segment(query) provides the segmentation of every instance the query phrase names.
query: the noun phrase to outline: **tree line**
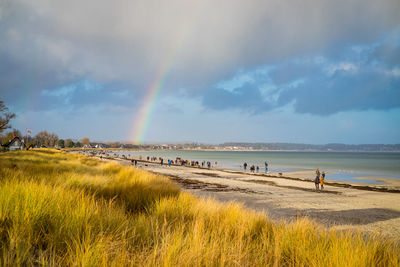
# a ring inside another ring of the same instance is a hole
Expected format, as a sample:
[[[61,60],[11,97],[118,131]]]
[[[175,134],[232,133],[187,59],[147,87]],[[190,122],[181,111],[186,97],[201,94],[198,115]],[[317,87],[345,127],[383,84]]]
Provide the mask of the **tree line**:
[[[0,144],[2,145],[7,143],[15,137],[19,137],[24,142],[27,147],[31,145],[38,147],[47,147],[51,148],[55,147],[60,148],[67,148],[82,147],[90,145],[90,139],[87,137],[82,138],[80,141],[74,141],[71,139],[60,139],[56,133],[51,133],[45,130],[38,132],[34,137],[27,133],[23,135],[18,129],[7,130],[11,128],[11,120],[17,116],[10,112],[4,102],[0,100]]]

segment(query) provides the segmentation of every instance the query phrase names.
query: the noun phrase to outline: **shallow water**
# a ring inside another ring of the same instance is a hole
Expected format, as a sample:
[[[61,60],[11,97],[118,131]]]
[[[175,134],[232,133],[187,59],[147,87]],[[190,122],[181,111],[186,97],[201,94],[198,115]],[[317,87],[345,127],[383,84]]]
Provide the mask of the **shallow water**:
[[[275,152],[253,151],[185,151],[165,150],[161,151],[118,151],[117,154],[129,156],[138,158],[140,154],[144,158],[148,156],[160,157],[174,160],[178,157],[188,160],[201,161],[210,161],[216,168],[236,170],[241,170],[244,162],[250,165],[260,166],[260,172],[264,172],[264,162],[268,162],[269,172],[275,172],[304,171],[314,170],[318,167],[322,171],[335,173],[326,178],[347,181],[353,181],[373,183],[381,183],[368,180],[364,180],[354,179],[357,177],[379,177],[400,179],[400,153],[381,153],[377,152],[373,153],[355,152]]]

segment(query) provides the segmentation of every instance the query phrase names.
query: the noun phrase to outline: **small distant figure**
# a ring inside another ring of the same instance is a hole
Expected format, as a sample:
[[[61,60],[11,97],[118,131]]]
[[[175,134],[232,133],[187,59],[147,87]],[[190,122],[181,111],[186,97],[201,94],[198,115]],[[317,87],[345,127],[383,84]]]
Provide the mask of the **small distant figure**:
[[[160,161],[160,165],[163,166],[163,158],[161,158]]]
[[[259,166],[256,166],[256,171],[258,174],[259,170]]]
[[[325,176],[325,172],[322,172],[321,179],[320,177],[320,182],[321,190],[325,189],[324,188],[324,182]]]
[[[318,169],[317,168],[318,172],[316,172],[316,176],[315,179],[314,183],[315,181],[315,186],[317,191],[319,190],[320,178],[320,174]]]
[[[168,166],[171,167],[171,163],[172,163],[170,159],[168,159]]]
[[[132,158],[131,162],[131,166],[134,166],[134,160]]]
[[[243,165],[244,171],[246,171],[247,167],[247,163],[245,162]]]
[[[255,166],[253,165],[250,166],[250,170],[253,174],[255,170]]]
[[[207,165],[207,166],[210,170],[211,164],[208,160]]]
[[[265,173],[269,172],[268,171],[268,164],[269,163],[265,162]]]

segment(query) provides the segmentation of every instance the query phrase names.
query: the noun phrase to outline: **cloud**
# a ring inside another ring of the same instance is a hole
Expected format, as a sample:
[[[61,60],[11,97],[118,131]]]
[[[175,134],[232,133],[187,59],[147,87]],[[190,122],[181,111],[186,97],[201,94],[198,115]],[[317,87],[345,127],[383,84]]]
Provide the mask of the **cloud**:
[[[1,96],[15,104],[27,93],[39,96],[43,90],[52,90],[87,79],[108,88],[101,93],[105,97],[111,96],[114,91],[126,91],[134,99],[140,99],[146,89],[160,72],[166,75],[164,92],[174,94],[183,88],[195,96],[203,95],[212,85],[233,75],[240,69],[250,70],[263,65],[273,64],[299,57],[323,54],[349,43],[358,44],[373,42],[399,25],[400,3],[396,0],[317,1],[309,0],[298,2],[289,1],[233,0],[216,1],[206,0],[191,1],[177,0],[157,2],[144,0],[130,1],[118,1],[94,0],[82,1],[74,0],[66,2],[45,0],[32,1],[18,0],[3,0],[0,9],[0,63]],[[79,98],[70,98],[75,101],[86,99],[88,105],[99,96],[93,92]],[[384,52],[376,52],[378,56],[389,63],[396,60],[386,56]],[[280,84],[293,78],[280,75]],[[257,91],[250,87],[246,94],[256,96]],[[46,101],[38,101],[42,105],[36,108],[46,108]],[[228,96],[232,101],[236,100],[235,96]],[[301,71],[298,76],[307,75]],[[107,84],[120,84],[114,87]]]
[[[257,84],[251,83],[246,83],[238,88],[236,88],[230,91],[224,89],[218,88],[213,88],[206,93],[203,99],[203,105],[209,108],[216,110],[233,109],[244,110],[248,112],[253,114],[257,113],[264,112],[273,108],[273,106],[263,97],[260,89]]]
[[[228,109],[238,109],[255,112],[263,112],[290,105],[296,113],[307,113],[325,116],[344,111],[387,110],[400,107],[400,62],[390,60],[397,57],[398,50],[400,43],[396,46],[387,41],[379,44],[358,49],[350,46],[346,59],[340,58],[336,60],[331,58],[319,56],[315,57],[301,57],[264,67],[264,72],[251,71],[247,73],[240,73],[222,84],[231,85],[239,84],[233,88],[219,88],[221,82],[204,97],[203,105],[209,108],[217,110]],[[384,56],[380,57],[371,55],[380,54],[385,51]],[[243,86],[244,81],[248,81]]]
[[[354,73],[343,70],[335,72],[332,76],[312,77],[305,82],[296,87],[289,90],[285,90],[280,94],[279,101],[282,104],[294,102],[295,111],[301,113],[307,113],[323,115],[327,115],[343,111],[358,110],[358,111],[367,110],[386,110],[400,107],[400,77],[379,72],[375,69],[367,68]]]

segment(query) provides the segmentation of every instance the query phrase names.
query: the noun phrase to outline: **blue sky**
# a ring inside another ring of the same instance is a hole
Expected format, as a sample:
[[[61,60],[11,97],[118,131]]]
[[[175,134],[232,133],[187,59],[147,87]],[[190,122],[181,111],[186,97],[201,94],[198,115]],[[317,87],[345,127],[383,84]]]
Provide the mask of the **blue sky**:
[[[18,117],[12,122],[14,127],[23,131],[30,129],[35,133],[45,129],[65,138],[70,137],[79,139],[86,136],[98,141],[131,141],[136,117],[149,87],[161,71],[165,78],[151,114],[144,137],[144,142],[195,142],[218,143],[228,141],[255,142],[342,143],[400,143],[400,15],[400,2],[387,0],[319,1],[315,0],[293,1],[235,1],[193,1],[175,0],[159,2],[155,1],[44,1],[5,0],[0,2],[0,97]]]

